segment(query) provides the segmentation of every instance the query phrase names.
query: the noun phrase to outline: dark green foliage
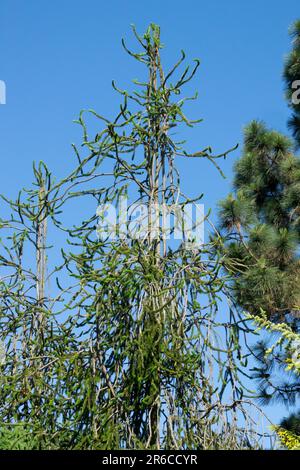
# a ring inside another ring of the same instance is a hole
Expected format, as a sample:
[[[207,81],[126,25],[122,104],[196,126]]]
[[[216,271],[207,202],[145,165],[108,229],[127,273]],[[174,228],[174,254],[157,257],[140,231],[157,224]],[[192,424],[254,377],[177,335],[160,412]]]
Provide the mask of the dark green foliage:
[[[297,250],[299,242],[300,228],[299,210],[297,189],[300,184],[300,160],[292,154],[292,142],[284,136],[274,131],[269,131],[263,123],[254,121],[245,130],[244,148],[242,156],[235,165],[234,185],[236,192],[234,197],[231,193],[220,205],[220,223],[221,233],[227,237],[224,250],[224,264],[232,276],[232,284],[238,304],[248,312],[258,313],[262,307],[272,319],[282,318],[291,312],[299,309],[300,301],[300,286],[299,282],[300,268]]]
[[[298,436],[300,436],[300,412],[298,411],[297,413],[293,413],[289,416],[281,421],[280,426],[288,431],[289,431]]]

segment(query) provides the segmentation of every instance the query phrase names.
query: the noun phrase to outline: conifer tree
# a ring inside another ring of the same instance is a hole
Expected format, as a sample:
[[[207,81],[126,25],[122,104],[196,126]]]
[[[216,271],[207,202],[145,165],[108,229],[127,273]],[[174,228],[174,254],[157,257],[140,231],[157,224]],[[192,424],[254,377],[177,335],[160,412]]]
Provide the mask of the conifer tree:
[[[175,160],[184,158],[192,165],[197,158],[213,161],[228,154],[214,155],[210,148],[189,153],[173,133],[185,125],[191,127],[196,123],[185,116],[183,109],[186,99],[180,96],[184,87],[195,75],[199,61],[179,72],[185,55],[166,73],[162,66],[160,28],[152,24],[142,36],[133,31],[141,50],[134,53],[123,44],[129,55],[144,66],[147,75],[131,92],[120,89],[113,83],[122,100],[117,116],[109,119],[92,110],[80,113],[78,123],[84,132],[81,149],[73,146],[78,164],[63,181],[55,182],[44,163],[34,169],[36,180],[34,188],[21,193],[16,201],[6,199],[12,215],[2,220],[2,244],[1,267],[5,272],[0,281],[1,308],[0,315],[0,336],[5,352],[1,365],[0,437],[5,443],[13,431],[28,449],[26,434],[32,436],[33,448],[102,449],[235,449],[256,448],[260,445],[249,394],[243,382],[247,361],[242,352],[243,339],[249,330],[238,311],[219,302],[227,297],[227,279],[221,273],[222,262],[215,253],[214,242],[195,246],[180,222],[182,241],[176,245],[169,242],[162,207],[181,214],[185,207],[201,199],[192,199],[182,193]],[[123,225],[118,218],[114,225],[118,237],[103,236],[101,221],[105,221],[105,209],[110,204],[118,204],[125,194],[132,198],[126,214],[131,214],[137,201],[146,207],[147,221],[142,237],[123,237]],[[61,237],[47,236],[47,227],[53,236],[54,228],[68,237],[60,252],[59,263],[51,269],[51,248]],[[71,227],[66,224],[63,217],[72,202],[75,221]],[[95,133],[90,135],[88,123],[95,118]],[[46,285],[50,278],[56,281],[56,287]],[[83,207],[92,209],[88,214],[83,213]]]
[[[231,194],[224,200],[220,202],[220,231],[226,238],[224,253],[224,265],[231,274],[235,298],[238,304],[248,312],[257,313],[262,309],[273,319],[283,319],[286,315],[296,314],[300,308],[300,267],[297,249],[300,241],[300,161],[293,153],[293,142],[278,132],[268,130],[263,123],[254,121],[245,130],[243,154],[235,166],[234,181],[235,195]]]
[[[294,113],[289,123],[295,138],[295,142],[282,134],[268,129],[263,122],[254,121],[245,128],[243,154],[234,167],[234,195],[230,194],[225,200],[220,202],[220,227],[222,234],[227,236],[224,263],[232,275],[235,298],[238,304],[250,312],[257,312],[261,308],[274,320],[292,316],[297,317],[300,303],[299,270],[300,194],[300,166],[299,159],[293,152],[294,147],[298,145],[300,132],[299,106],[293,99],[296,83],[300,78],[300,23],[298,19],[291,28],[291,35],[293,39],[293,48],[286,61],[284,72],[287,97]]]
[[[300,19],[291,26],[291,36],[293,40],[293,47],[287,58],[284,70],[284,77],[286,88],[286,94],[288,102],[293,112],[291,119],[290,117],[289,125],[292,131],[298,148],[300,147]]]
[[[241,448],[256,446],[247,430],[239,428],[236,413],[245,412],[244,389],[236,362],[245,361],[240,355],[241,345],[239,337],[240,325],[233,309],[224,320],[218,319],[219,295],[226,295],[226,281],[218,275],[220,265],[211,243],[201,246],[188,245],[191,241],[183,235],[182,243],[176,248],[169,242],[163,221],[165,214],[159,209],[165,205],[172,210],[181,212],[188,203],[196,203],[200,198],[191,199],[181,192],[179,174],[176,168],[176,159],[181,158],[192,164],[196,158],[207,158],[213,162],[229,152],[214,156],[210,148],[190,153],[184,149],[183,143],[173,139],[174,131],[185,125],[192,127],[195,123],[185,116],[183,109],[186,98],[178,98],[185,84],[192,79],[198,67],[198,60],[192,70],[187,67],[176,76],[185,57],[184,53],[172,69],[165,74],[161,60],[160,28],[152,24],[142,37],[134,32],[141,49],[140,53],[133,52],[122,42],[127,52],[147,68],[148,82],[135,82],[139,88],[133,92],[122,90],[113,84],[124,100],[116,119],[108,120],[93,111],[89,113],[97,119],[101,127],[94,138],[89,136],[83,112],[78,121],[83,130],[83,146],[87,153],[86,162],[97,171],[108,161],[112,166],[109,172],[109,187],[103,179],[97,184],[103,188],[97,199],[98,204],[117,202],[125,194],[135,195],[129,206],[129,214],[137,200],[148,208],[148,222],[143,239],[116,237],[95,239],[96,220],[95,215],[70,231],[71,241],[80,252],[65,254],[67,265],[73,277],[79,280],[81,287],[74,300],[78,310],[72,321],[83,329],[92,363],[82,370],[79,381],[82,385],[78,393],[84,397],[92,389],[91,399],[85,402],[84,429],[93,430],[86,435],[88,445],[104,448]],[[154,221],[158,222],[153,235]],[[120,221],[115,226],[120,232]]]
[[[294,82],[299,80],[300,48],[299,36],[300,24],[298,20],[290,30],[294,40],[293,49],[286,61],[284,73],[287,95],[294,113],[289,123],[292,130],[295,141],[273,130],[269,130],[263,122],[254,121],[246,127],[244,137],[244,146],[241,158],[236,163],[234,169],[234,194],[230,194],[226,199],[220,202],[220,231],[226,240],[222,239],[220,243],[224,267],[231,276],[231,284],[234,300],[240,309],[251,314],[253,320],[268,331],[284,331],[285,325],[291,328],[286,337],[287,343],[280,341],[271,349],[267,341],[260,341],[252,351],[259,364],[253,370],[253,377],[258,380],[260,400],[264,405],[277,400],[294,404],[300,393],[298,370],[290,369],[289,376],[284,371],[299,347],[298,342],[291,346],[292,332],[299,332],[300,296],[300,262],[299,258],[300,226],[300,161],[293,151],[299,144],[299,105],[292,102],[292,95],[295,91]]]

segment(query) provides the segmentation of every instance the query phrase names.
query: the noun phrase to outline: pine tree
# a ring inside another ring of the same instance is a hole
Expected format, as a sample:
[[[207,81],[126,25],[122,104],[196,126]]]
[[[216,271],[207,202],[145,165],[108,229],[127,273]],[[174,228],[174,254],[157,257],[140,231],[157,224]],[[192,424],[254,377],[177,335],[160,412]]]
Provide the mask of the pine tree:
[[[271,347],[268,341],[260,341],[251,352],[259,363],[253,370],[253,376],[258,382],[261,403],[266,404],[277,400],[294,404],[300,393],[298,365],[292,368],[294,354],[298,355],[299,339],[293,335],[299,330],[300,296],[300,265],[299,254],[300,232],[300,160],[292,150],[300,144],[299,105],[292,103],[292,94],[295,90],[294,83],[300,76],[300,24],[298,20],[291,29],[294,45],[285,65],[284,76],[286,84],[287,96],[291,103],[294,114],[289,123],[292,130],[295,141],[273,130],[269,130],[263,122],[254,121],[245,128],[243,154],[234,166],[234,194],[230,194],[226,199],[220,202],[220,231],[227,241],[219,243],[225,270],[230,273],[233,298],[241,310],[250,313],[252,318],[261,328],[283,334],[281,340]],[[285,371],[288,366],[289,376]]]
[[[214,160],[221,155],[213,155],[211,148],[189,153],[173,133],[184,125],[192,127],[195,123],[184,115],[185,98],[180,97],[184,86],[195,75],[199,62],[180,71],[185,55],[166,74],[162,66],[160,28],[152,24],[142,36],[132,28],[141,50],[134,53],[122,42],[128,54],[145,67],[146,79],[130,92],[113,85],[122,100],[117,116],[111,120],[93,111],[81,112],[78,121],[84,134],[81,148],[73,147],[78,161],[74,170],[57,184],[44,164],[34,167],[35,187],[21,192],[17,200],[6,200],[12,215],[1,221],[2,239],[0,263],[5,274],[0,281],[1,308],[0,315],[0,337],[5,353],[1,352],[0,429],[5,443],[11,434],[28,448],[23,429],[31,436],[35,448],[100,449],[232,449],[257,448],[259,443],[242,376],[248,363],[242,352],[243,337],[249,330],[238,312],[219,301],[227,296],[226,280],[221,273],[221,261],[215,254],[214,241],[196,247],[180,223],[182,242],[174,246],[168,240],[162,206],[181,214],[186,205],[202,198],[191,199],[182,193],[176,161],[183,158],[192,165],[196,158]],[[129,215],[137,202],[145,204],[148,220],[143,237],[124,237],[120,219],[114,224],[118,237],[103,236],[101,223],[109,204],[118,204],[124,195],[131,196]],[[61,242],[61,232],[69,238],[60,251],[59,263],[51,269],[51,246]],[[72,202],[75,221],[70,228],[63,219]],[[90,136],[87,123],[95,119],[94,134]],[[55,278],[55,288],[45,282]],[[82,213],[85,207],[92,208],[89,214]]]

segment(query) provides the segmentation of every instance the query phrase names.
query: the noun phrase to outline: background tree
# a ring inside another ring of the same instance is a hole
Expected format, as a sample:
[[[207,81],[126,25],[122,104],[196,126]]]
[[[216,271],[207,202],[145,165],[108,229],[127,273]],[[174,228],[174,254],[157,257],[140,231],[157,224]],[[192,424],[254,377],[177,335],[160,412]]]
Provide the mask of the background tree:
[[[292,108],[293,114],[289,122],[289,125],[292,131],[298,148],[300,147],[300,95],[299,91],[300,87],[300,19],[291,26],[291,36],[293,40],[293,47],[287,58],[284,70],[284,78],[286,86],[286,94],[290,107]]]
[[[47,227],[52,231],[57,222],[57,218],[62,202],[59,192],[64,182],[56,183],[44,163],[40,163],[34,170],[35,181],[32,188],[22,190],[15,201],[2,197],[1,242],[1,254],[0,259],[1,269],[0,292],[1,304],[0,315],[2,355],[1,359],[0,416],[1,442],[6,442],[11,438],[13,447],[19,448],[21,440],[26,448],[55,448],[65,441],[65,423],[68,410],[66,405],[68,389],[68,374],[71,370],[73,355],[78,354],[73,331],[65,322],[64,314],[65,310],[63,293],[53,288],[50,295],[49,284],[64,266],[56,266],[52,260],[48,261],[48,255],[52,254],[53,249],[47,236]]]
[[[240,362],[239,324],[233,310],[225,321],[217,320],[219,295],[225,292],[225,280],[218,276],[220,265],[210,244],[200,247],[191,245],[183,229],[182,243],[176,247],[170,243],[161,207],[166,206],[172,211],[181,212],[188,203],[196,202],[199,198],[191,200],[181,192],[179,175],[176,169],[176,159],[208,158],[212,161],[226,154],[214,156],[209,148],[191,154],[184,150],[182,143],[173,140],[170,133],[181,124],[194,125],[183,113],[184,98],[178,99],[183,86],[195,75],[198,64],[190,71],[188,66],[176,79],[177,70],[184,59],[184,54],[167,74],[162,69],[160,54],[160,32],[157,26],[151,25],[143,37],[134,32],[143,52],[135,53],[125,48],[130,55],[146,66],[148,74],[148,82],[137,82],[139,91],[129,92],[114,88],[123,96],[124,102],[116,119],[111,121],[91,112],[103,125],[94,138],[89,137],[83,113],[80,118],[88,161],[97,169],[109,160],[112,166],[109,186],[99,183],[103,190],[96,201],[105,207],[108,202],[117,202],[123,194],[131,195],[134,202],[144,203],[147,208],[147,226],[143,239],[117,237],[114,241],[104,237],[95,240],[95,216],[76,227],[71,234],[76,247],[81,246],[82,252],[66,255],[68,268],[74,277],[80,280],[81,289],[76,295],[76,306],[80,307],[78,313],[73,319],[83,330],[94,364],[92,368],[87,363],[78,382],[83,384],[79,394],[87,395],[87,390],[94,390],[92,400],[85,402],[84,429],[92,429],[94,433],[86,433],[91,445],[107,448],[236,448],[255,445],[238,426],[237,415],[245,408],[244,393],[236,361]],[[134,206],[130,202],[129,215]],[[116,228],[120,231],[120,220]]]

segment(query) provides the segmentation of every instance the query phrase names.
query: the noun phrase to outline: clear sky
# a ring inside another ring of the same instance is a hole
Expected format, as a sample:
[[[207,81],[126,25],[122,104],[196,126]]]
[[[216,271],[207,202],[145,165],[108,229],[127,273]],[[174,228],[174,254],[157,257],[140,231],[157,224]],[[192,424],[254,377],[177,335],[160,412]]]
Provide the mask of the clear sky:
[[[28,186],[31,180],[32,161],[43,159],[57,176],[64,176],[73,165],[74,159],[70,146],[72,142],[80,142],[80,128],[72,123],[82,108],[92,108],[104,115],[112,118],[118,109],[119,98],[111,87],[111,80],[116,79],[121,88],[131,87],[130,80],[141,76],[141,67],[125,54],[121,46],[121,36],[128,38],[129,45],[133,43],[129,25],[133,22],[141,33],[151,21],[161,25],[162,39],[166,46],[163,56],[168,67],[178,58],[181,49],[185,50],[188,59],[200,58],[201,66],[197,77],[187,91],[199,90],[199,100],[190,107],[191,116],[204,118],[204,122],[192,131],[184,131],[182,136],[187,138],[190,151],[197,151],[210,144],[218,153],[242,142],[242,129],[249,121],[256,118],[264,120],[271,127],[287,133],[286,123],[289,113],[284,98],[282,75],[284,57],[290,46],[287,27],[300,16],[299,0],[276,1],[272,0],[226,0],[144,1],[58,0],[1,0],[0,13],[0,79],[5,81],[7,89],[7,105],[0,105],[0,152],[1,160],[0,191],[9,196],[15,196],[19,187]],[[215,209],[217,201],[228,193],[231,185],[232,165],[241,153],[238,149],[222,166],[228,178],[224,181],[209,164],[193,161],[192,167],[181,161],[184,191],[192,195],[205,192],[204,204]],[[279,406],[268,410],[276,421],[286,412]]]

